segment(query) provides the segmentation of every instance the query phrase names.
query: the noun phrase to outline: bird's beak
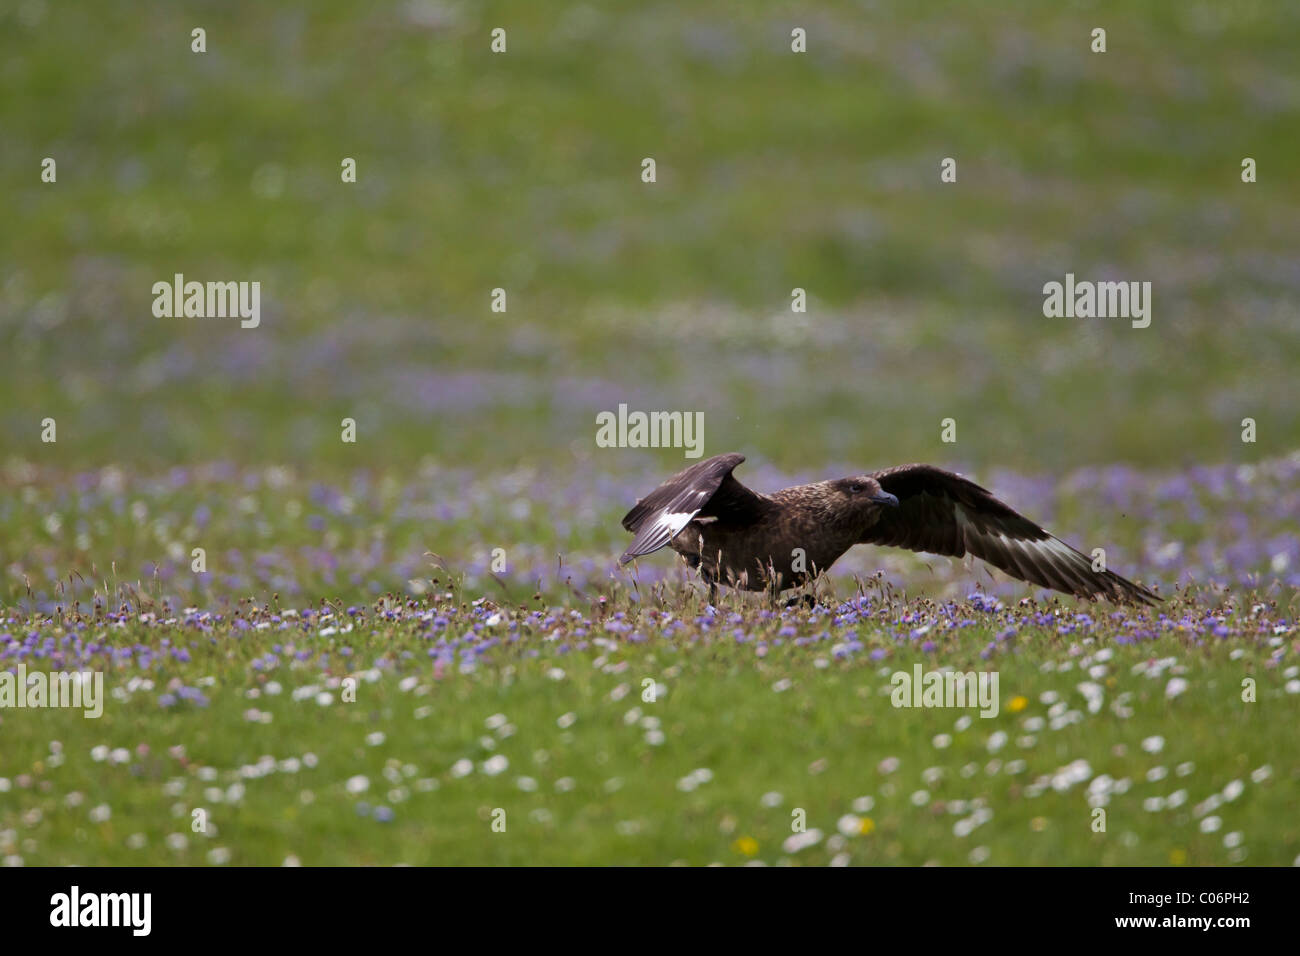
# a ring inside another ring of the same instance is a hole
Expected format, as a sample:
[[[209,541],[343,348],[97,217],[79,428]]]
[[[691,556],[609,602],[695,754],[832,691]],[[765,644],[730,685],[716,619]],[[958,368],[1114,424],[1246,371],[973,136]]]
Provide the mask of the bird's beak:
[[[883,491],[878,494],[872,496],[870,500],[880,505],[897,508],[899,505],[899,499],[894,495]]]

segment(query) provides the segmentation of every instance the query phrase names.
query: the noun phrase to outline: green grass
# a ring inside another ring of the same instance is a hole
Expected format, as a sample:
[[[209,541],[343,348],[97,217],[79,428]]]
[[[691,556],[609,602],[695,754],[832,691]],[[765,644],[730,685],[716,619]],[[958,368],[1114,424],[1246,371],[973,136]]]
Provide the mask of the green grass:
[[[13,95],[0,104],[0,176],[10,214],[0,229],[0,414],[6,452],[75,469],[109,461],[303,461],[338,474],[374,460],[410,468],[429,452],[469,463],[542,462],[593,433],[594,417],[615,399],[706,412],[708,450],[753,449],[778,462],[936,457],[941,418],[958,418],[960,452],[971,461],[1056,469],[1117,460],[1156,465],[1269,457],[1300,444],[1294,371],[1300,352],[1294,315],[1300,117],[1289,87],[1300,20],[1287,4],[1236,5],[1231,16],[1181,3],[1007,4],[973,10],[913,1],[804,7],[780,3],[444,4],[434,26],[402,4],[146,5],[27,4],[1,15],[0,60]],[[1067,273],[1153,282],[1152,328],[1043,318],[1041,287]],[[261,280],[265,315],[257,331],[213,321],[154,319],[150,286],[178,271],[192,278]],[[473,402],[421,401],[417,383],[449,382]],[[361,447],[338,442],[338,421],[358,419]],[[508,27],[509,53],[488,53],[491,26]],[[809,30],[810,53],[788,52],[794,23]],[[791,288],[808,290],[810,313],[790,316]],[[1092,26],[1108,27],[1108,53],[1088,52]],[[59,445],[41,445],[39,421],[58,419]],[[1261,443],[1242,446],[1239,421],[1257,419]],[[43,156],[59,160],[57,184],[38,181]],[[958,183],[939,183],[939,161],[958,159]],[[358,159],[359,182],[339,181],[341,157]],[[658,183],[639,182],[642,157],[658,159]],[[193,26],[208,29],[208,53],[189,52]],[[491,289],[508,289],[508,313],[489,312]],[[1240,160],[1258,160],[1259,183],[1240,182]]]
[[[782,863],[941,864],[1290,864],[1300,850],[1291,797],[1299,771],[1290,742],[1300,697],[1285,691],[1267,637],[1251,637],[1246,614],[1228,615],[1247,635],[1205,644],[1179,629],[1139,646],[1115,645],[1112,625],[1085,638],[1029,627],[985,661],[978,652],[1007,618],[934,633],[938,652],[922,654],[867,624],[855,630],[865,649],[841,661],[831,640],[775,646],[780,621],[747,621],[748,643],[736,644],[727,625],[704,632],[687,600],[676,608],[686,624],[673,638],[636,643],[611,632],[579,651],[571,627],[549,642],[536,620],[505,609],[483,632],[503,639],[469,671],[431,668],[416,627],[364,612],[349,633],[320,634],[331,619],[279,632],[136,622],[109,630],[116,645],[189,646],[192,661],[164,660],[142,676],[129,666],[110,669],[105,682],[115,696],[97,721],[66,710],[4,712],[6,792],[0,793],[0,850],[34,864],[280,863],[291,856],[304,864]],[[895,709],[889,674],[916,664],[999,674],[1000,714],[986,720],[973,709]],[[1096,832],[1085,783],[1053,788],[1051,778],[1076,760],[1128,786],[1108,798],[1104,832]],[[278,643],[311,650],[313,660],[259,671],[252,664]],[[211,703],[161,708],[158,699],[175,682],[199,687]],[[798,808],[823,839],[804,850],[783,849]],[[497,610],[479,605],[472,614],[443,602],[452,634]],[[1197,805],[1236,780],[1241,794],[1208,811]],[[1105,697],[1094,715],[1076,685],[1092,679]],[[797,616],[788,621],[803,636],[824,632],[828,622]],[[993,813],[966,835],[953,830],[981,806]],[[1152,812],[1143,801],[1180,792],[1182,804]],[[190,829],[194,809],[205,809],[213,829],[205,836]],[[130,752],[123,764],[92,756],[97,747]],[[633,634],[657,625],[628,607]],[[1241,701],[1244,677],[1258,681],[1256,703]],[[857,832],[834,839],[845,815],[858,817]],[[683,790],[681,781],[703,767],[708,781]],[[265,755],[276,759],[273,772],[247,774]],[[344,703],[340,678],[356,683],[355,702]],[[1165,696],[1175,673],[1188,683],[1183,694]],[[654,702],[643,700],[644,681],[659,684]],[[504,833],[491,828],[495,810],[505,810]],[[1141,667],[1171,657],[1154,678]],[[353,777],[365,777],[368,790],[349,792]],[[270,715],[268,724],[249,719],[251,709]],[[1201,822],[1212,816],[1222,825],[1206,833]],[[379,806],[394,811],[389,822],[375,818]],[[1006,734],[1005,746],[989,749],[995,733]]]

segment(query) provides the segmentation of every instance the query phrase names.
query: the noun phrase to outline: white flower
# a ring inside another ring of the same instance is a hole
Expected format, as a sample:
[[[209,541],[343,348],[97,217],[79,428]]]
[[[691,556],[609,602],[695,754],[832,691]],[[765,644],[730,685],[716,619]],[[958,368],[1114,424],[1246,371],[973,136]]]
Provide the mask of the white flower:
[[[785,852],[790,853],[796,853],[808,847],[814,846],[821,841],[823,834],[819,829],[814,828],[802,833],[796,833],[787,838],[782,845]]]
[[[684,792],[688,792],[692,791],[701,785],[710,782],[713,778],[712,771],[706,768],[698,768],[679,780],[677,784],[678,789]]]
[[[1144,751],[1154,754],[1159,752],[1163,749],[1165,742],[1163,736],[1155,735],[1146,738],[1141,742],[1141,746]]]
[[[861,830],[862,822],[860,817],[852,814],[845,814],[838,819],[837,824],[837,828],[842,835],[847,836],[857,836],[861,835]]]
[[[1104,701],[1104,691],[1100,685],[1092,681],[1086,681],[1077,685],[1077,689],[1085,698],[1087,702],[1087,707],[1090,713],[1096,713],[1100,711]]]
[[[347,791],[352,794],[359,794],[364,792],[369,789],[370,784],[368,778],[362,775],[357,775],[350,778],[345,785]]]
[[[1179,696],[1188,689],[1188,683],[1185,679],[1178,677],[1174,677],[1169,680],[1165,689],[1165,697],[1172,698]]]

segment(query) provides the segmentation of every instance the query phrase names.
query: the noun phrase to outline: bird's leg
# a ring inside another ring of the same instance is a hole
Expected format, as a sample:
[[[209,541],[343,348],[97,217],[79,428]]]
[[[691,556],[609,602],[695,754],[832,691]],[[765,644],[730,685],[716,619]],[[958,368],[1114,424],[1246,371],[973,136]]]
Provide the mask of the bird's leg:
[[[771,609],[775,610],[779,605],[782,582],[770,560],[764,572]]]
[[[708,601],[709,605],[716,608],[717,604],[717,586],[716,579],[708,573],[703,573],[703,579],[708,584],[709,592]]]
[[[786,601],[785,607],[789,608],[801,603],[806,603],[810,610],[816,606],[816,600],[810,591],[805,590],[803,594],[791,598]],[[801,584],[806,588],[814,581],[816,571],[811,575],[795,575],[790,584],[797,586]],[[779,589],[782,582],[778,576],[774,576],[774,588]],[[774,590],[774,599],[777,592]]]

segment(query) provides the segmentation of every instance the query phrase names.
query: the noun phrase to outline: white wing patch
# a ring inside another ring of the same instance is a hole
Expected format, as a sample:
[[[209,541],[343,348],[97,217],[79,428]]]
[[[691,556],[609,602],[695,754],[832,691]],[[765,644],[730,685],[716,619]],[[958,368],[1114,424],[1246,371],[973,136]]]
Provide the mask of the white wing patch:
[[[665,546],[687,526],[712,495],[711,492],[694,491],[682,497],[695,499],[693,510],[665,511],[661,512],[645,523],[638,532],[633,543],[619,561],[625,563],[635,557],[650,553]],[[683,503],[679,500],[675,504],[681,507]]]
[[[665,544],[670,541],[687,526],[699,509],[695,511],[672,513],[665,513],[656,520],[653,525],[652,537],[656,538],[663,532]]]

